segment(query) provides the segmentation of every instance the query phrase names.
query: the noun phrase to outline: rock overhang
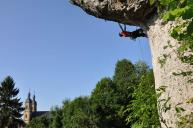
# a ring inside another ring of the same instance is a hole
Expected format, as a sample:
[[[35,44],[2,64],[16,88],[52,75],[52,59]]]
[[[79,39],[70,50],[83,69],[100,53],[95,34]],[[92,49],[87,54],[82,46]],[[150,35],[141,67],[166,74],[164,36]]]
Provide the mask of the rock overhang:
[[[88,14],[96,17],[99,18],[107,20],[121,23],[129,25],[139,26],[144,27],[148,23],[150,18],[156,14],[157,10],[156,4],[152,5],[151,5],[149,0],[70,0],[71,3],[81,8]]]

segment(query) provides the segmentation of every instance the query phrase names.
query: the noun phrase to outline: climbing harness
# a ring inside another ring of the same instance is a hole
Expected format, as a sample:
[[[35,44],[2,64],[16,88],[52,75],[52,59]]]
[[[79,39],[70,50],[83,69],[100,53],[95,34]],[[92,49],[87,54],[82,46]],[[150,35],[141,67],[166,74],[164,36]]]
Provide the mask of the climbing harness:
[[[120,37],[130,37],[131,39],[135,39],[139,37],[146,37],[148,36],[144,33],[143,29],[140,28],[135,30],[135,31],[130,32],[126,30],[126,26],[124,23],[124,29],[120,23],[118,23],[119,27],[120,27],[121,31],[119,34]]]

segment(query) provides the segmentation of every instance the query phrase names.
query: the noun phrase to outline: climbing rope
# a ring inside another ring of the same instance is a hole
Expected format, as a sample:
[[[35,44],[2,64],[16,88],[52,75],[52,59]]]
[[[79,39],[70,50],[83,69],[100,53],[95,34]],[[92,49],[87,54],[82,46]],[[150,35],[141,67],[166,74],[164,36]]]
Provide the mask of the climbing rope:
[[[142,58],[142,61],[145,61],[145,57],[143,56],[146,55],[142,53],[144,53],[140,39],[140,37],[138,40],[140,49],[140,53]],[[148,76],[147,80],[149,81],[147,81],[149,86],[153,86],[151,84],[151,82],[149,78]]]
[[[138,45],[139,43],[140,52],[142,60],[145,60],[145,56],[144,58],[143,53],[144,53],[143,50],[140,39],[139,37],[138,42],[139,42]]]
[[[127,29],[125,23],[124,25],[124,29],[121,24],[122,23],[118,23],[119,26],[122,31],[126,31]]]

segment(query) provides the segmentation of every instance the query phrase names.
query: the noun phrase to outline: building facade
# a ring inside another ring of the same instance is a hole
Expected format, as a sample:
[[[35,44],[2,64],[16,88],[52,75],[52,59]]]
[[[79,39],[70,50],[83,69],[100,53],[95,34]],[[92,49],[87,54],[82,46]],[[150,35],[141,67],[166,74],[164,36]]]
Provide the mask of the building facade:
[[[31,95],[29,91],[27,99],[25,101],[24,107],[25,109],[23,115],[23,121],[27,124],[31,123],[30,122],[33,118],[45,115],[48,115],[49,113],[49,111],[37,111],[37,103],[35,97],[35,96],[34,94],[32,100],[30,96]]]

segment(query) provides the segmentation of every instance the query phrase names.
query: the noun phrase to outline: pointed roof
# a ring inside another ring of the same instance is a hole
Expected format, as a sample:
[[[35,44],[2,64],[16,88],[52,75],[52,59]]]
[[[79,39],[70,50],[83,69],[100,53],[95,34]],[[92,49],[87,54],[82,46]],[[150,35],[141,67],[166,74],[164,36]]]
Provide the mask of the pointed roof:
[[[30,97],[31,94],[30,93],[29,91],[28,96],[25,102],[26,103],[31,103],[32,101]]]
[[[36,103],[35,97],[35,93],[33,96],[33,98],[32,102],[35,103]]]

